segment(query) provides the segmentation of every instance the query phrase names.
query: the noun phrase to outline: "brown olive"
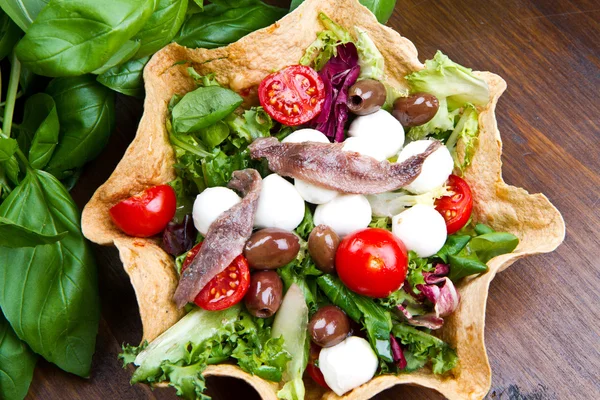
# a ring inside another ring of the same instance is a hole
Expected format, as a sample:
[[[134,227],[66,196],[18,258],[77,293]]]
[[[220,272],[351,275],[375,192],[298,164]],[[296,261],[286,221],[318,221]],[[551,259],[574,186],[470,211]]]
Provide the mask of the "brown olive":
[[[256,317],[263,318],[271,317],[280,307],[282,300],[283,284],[278,274],[273,271],[259,271],[252,274],[250,280],[250,285],[244,299],[246,307],[249,313]]]
[[[266,228],[253,233],[246,243],[244,250],[244,255],[251,267],[255,269],[275,269],[283,266],[295,259],[300,249],[300,245],[298,237],[293,233],[282,229],[274,228]]]
[[[314,343],[322,347],[331,347],[343,341],[350,334],[350,323],[348,318],[344,312],[336,306],[329,305],[321,308],[316,312],[310,320],[308,326],[308,330]]]
[[[340,240],[339,236],[328,226],[324,225],[319,225],[313,229],[308,240],[308,251],[316,266],[322,271],[326,273],[332,273],[335,269],[335,256]]]
[[[351,112],[357,115],[364,115],[371,114],[379,110],[385,102],[387,93],[384,85],[379,81],[371,79],[364,79],[357,82],[349,88],[347,105]]]
[[[439,101],[434,95],[426,93],[416,93],[406,97],[400,97],[394,102],[392,114],[404,127],[411,127],[425,124],[433,118],[439,109]]]

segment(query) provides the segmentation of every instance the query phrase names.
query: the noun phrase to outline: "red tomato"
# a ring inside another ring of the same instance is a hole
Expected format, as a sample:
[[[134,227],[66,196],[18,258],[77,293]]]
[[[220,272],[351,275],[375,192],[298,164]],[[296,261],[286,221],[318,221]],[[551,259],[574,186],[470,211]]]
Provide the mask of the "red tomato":
[[[405,279],[408,265],[407,260],[407,252],[403,242],[386,229],[372,228],[367,228],[350,234],[342,240],[337,250],[335,260],[337,273],[344,284],[351,290],[362,295],[373,297],[385,297],[401,287]]]
[[[147,237],[155,235],[164,230],[164,229],[174,216],[176,211],[176,196],[172,187],[168,185],[159,185],[145,190],[142,193],[124,200],[111,207],[109,211],[111,217],[113,221],[122,231],[131,236],[140,237]]]
[[[297,65],[291,65],[265,77],[259,86],[258,92],[260,103],[271,117],[283,124],[291,126],[300,125],[309,121],[320,113],[325,97],[324,83],[315,70],[307,66]]]
[[[206,310],[215,311],[226,309],[240,302],[247,292],[250,284],[250,276],[249,267],[247,261],[243,255],[239,255],[225,270],[216,276],[199,292],[194,301],[196,305]],[[187,268],[198,253],[202,243],[199,243],[190,250],[187,255],[182,266],[182,272]]]
[[[330,390],[329,386],[328,386],[320,369],[314,363],[318,360],[321,348],[311,342],[311,344],[309,356],[309,360],[307,365],[306,370],[310,377],[319,385],[328,390]]]
[[[445,219],[447,228],[447,233],[452,234],[456,232],[466,225],[472,212],[473,204],[472,194],[469,186],[466,181],[459,177],[451,174],[446,184],[453,195],[442,197],[435,202],[435,207]]]

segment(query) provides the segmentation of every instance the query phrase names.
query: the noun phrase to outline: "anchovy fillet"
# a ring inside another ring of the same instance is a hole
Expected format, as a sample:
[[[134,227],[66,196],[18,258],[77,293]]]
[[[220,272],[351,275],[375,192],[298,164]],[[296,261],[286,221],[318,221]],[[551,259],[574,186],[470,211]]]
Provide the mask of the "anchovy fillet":
[[[423,153],[413,156],[400,163],[380,162],[371,157],[354,152],[342,151],[343,143],[318,143],[314,142],[292,143],[281,143],[274,137],[256,139],[249,147],[253,159],[265,158],[268,162],[269,169],[279,175],[296,178],[326,188],[346,193],[365,194],[376,194],[396,190],[411,183],[420,173],[424,160],[440,147],[441,143],[437,141],[433,142]]]
[[[260,192],[262,185],[261,175],[255,169],[246,169],[234,172],[228,187],[237,191],[243,196],[243,200],[219,216],[210,226],[199,252],[187,269],[182,274],[177,289],[174,295],[174,301],[180,309],[189,302],[193,302],[198,293],[204,288],[207,283],[224,270],[243,252],[243,247],[251,235]]]

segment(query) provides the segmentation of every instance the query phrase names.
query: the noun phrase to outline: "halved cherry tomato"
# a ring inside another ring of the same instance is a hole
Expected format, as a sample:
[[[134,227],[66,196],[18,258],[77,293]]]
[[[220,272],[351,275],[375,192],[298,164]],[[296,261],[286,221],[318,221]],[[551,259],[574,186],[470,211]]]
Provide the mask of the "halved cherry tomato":
[[[447,233],[452,234],[461,229],[468,221],[472,212],[473,204],[472,194],[469,186],[466,181],[459,177],[451,174],[446,184],[453,194],[442,197],[435,202],[435,208],[439,211],[446,221]]]
[[[325,97],[324,83],[315,70],[307,66],[299,65],[291,65],[265,77],[259,86],[258,92],[260,103],[271,117],[284,125],[295,126],[308,122],[320,113]]]
[[[213,311],[223,310],[232,306],[241,301],[247,292],[250,284],[250,277],[249,266],[244,256],[240,255],[222,272],[209,281],[203,289],[199,292],[194,301],[196,305],[206,310]],[[182,272],[187,268],[198,253],[202,244],[202,242],[192,248],[188,253],[182,266]]]
[[[366,228],[350,234],[342,240],[337,250],[335,260],[337,273],[344,284],[352,291],[370,297],[385,297],[401,287],[406,277],[408,264],[407,251],[401,240],[385,229],[373,228]]]
[[[160,185],[144,190],[142,193],[124,200],[111,207],[109,211],[111,217],[113,221],[122,231],[131,236],[140,237],[148,237],[161,233],[174,216],[176,211],[176,196],[172,187],[168,185]]]
[[[320,347],[311,342],[311,344],[309,356],[309,360],[307,365],[306,370],[309,375],[317,384],[326,389],[330,390],[319,367],[316,366],[315,363],[319,358],[319,356],[321,349]]]

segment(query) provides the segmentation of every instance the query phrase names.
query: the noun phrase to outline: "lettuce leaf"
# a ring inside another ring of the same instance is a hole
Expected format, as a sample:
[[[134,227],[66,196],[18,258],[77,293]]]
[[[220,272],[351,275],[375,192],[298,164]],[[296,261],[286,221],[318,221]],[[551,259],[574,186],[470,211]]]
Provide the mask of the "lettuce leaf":
[[[299,226],[295,230],[296,234],[302,238],[307,241],[310,234],[315,227],[312,213],[308,205],[309,204],[305,204],[305,210],[304,217],[302,221]]]
[[[433,272],[435,268],[432,262],[425,258],[421,258],[413,251],[409,251],[409,256],[408,269],[406,279],[412,290],[417,294],[421,292],[417,289],[417,285],[421,285],[425,284],[425,281],[423,273],[426,272]]]
[[[438,98],[439,104],[438,110],[434,117],[428,122],[422,125],[416,126],[409,129],[407,136],[410,141],[414,141],[423,139],[427,136],[432,135],[438,135],[454,129],[454,121],[456,116],[460,111],[459,109],[449,112],[446,98]]]
[[[368,35],[366,31],[356,27],[357,38],[356,45],[358,51],[360,71],[359,79],[373,79],[383,81],[384,77],[384,58],[374,43]]]
[[[476,109],[472,104],[466,104],[463,112],[456,126],[446,142],[446,145],[450,151],[454,161],[455,167],[459,168],[461,171],[471,164],[472,159],[475,152],[475,147],[478,137],[479,130],[478,119],[479,114]],[[460,139],[464,150],[462,160],[459,159],[457,148],[457,143]]]
[[[409,207],[419,204],[433,206],[436,199],[446,196],[450,194],[446,186],[442,186],[429,192],[417,195],[403,190],[392,192],[388,192],[372,195],[367,195],[367,199],[371,205],[373,217],[392,217],[400,213]]]
[[[427,66],[422,70],[411,73],[406,78],[410,86],[412,93],[419,92],[425,92],[435,95],[438,99],[447,98],[449,110],[454,110],[461,107],[467,103],[471,103],[477,106],[485,106],[488,102],[490,98],[489,88],[486,82],[473,74],[471,69],[462,66],[452,61],[445,55],[442,52],[438,51],[432,60],[427,60],[425,64]]]
[[[442,374],[447,372],[454,368],[458,362],[458,357],[455,351],[447,343],[436,337],[406,324],[393,324],[392,333],[405,346],[404,353],[407,362],[407,366],[404,371],[409,372],[422,367],[428,362],[431,362],[432,370],[435,374]]]

